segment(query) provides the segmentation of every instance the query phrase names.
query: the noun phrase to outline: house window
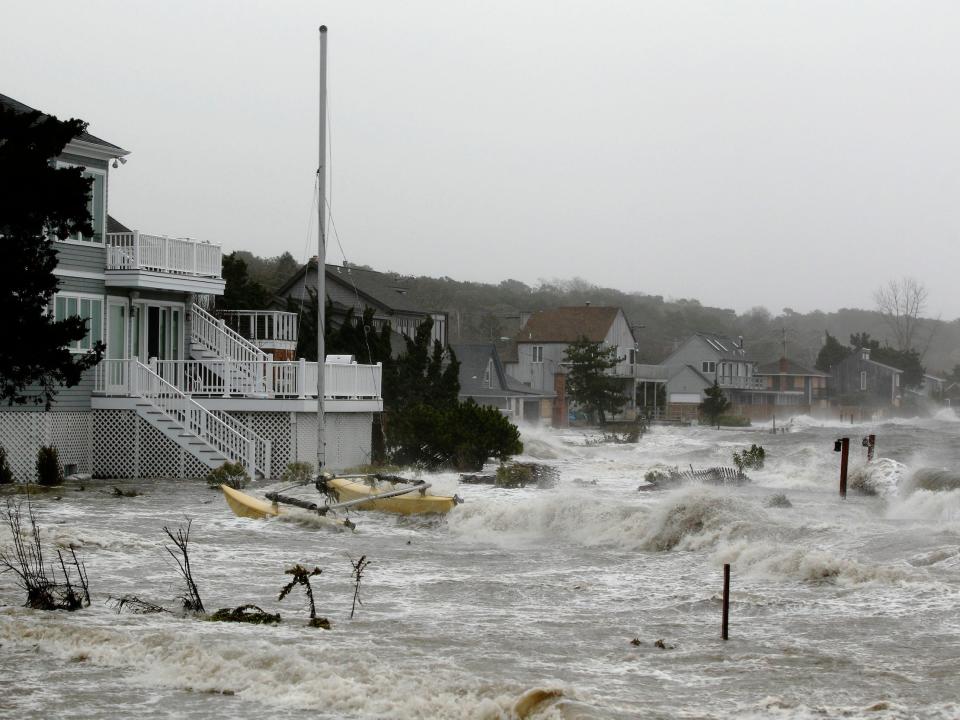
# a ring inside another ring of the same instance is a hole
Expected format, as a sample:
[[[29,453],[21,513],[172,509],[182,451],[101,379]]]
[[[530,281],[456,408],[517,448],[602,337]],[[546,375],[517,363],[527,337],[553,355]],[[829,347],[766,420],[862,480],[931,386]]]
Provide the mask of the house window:
[[[636,349],[629,349],[627,353],[627,361],[629,365],[636,365]]]
[[[716,361],[702,361],[702,372],[707,373],[714,373],[716,370]]]
[[[860,371],[860,390],[863,391],[867,389],[867,371]]]
[[[103,244],[105,240],[106,208],[106,174],[104,170],[83,168],[82,176],[93,180],[89,192],[87,208],[90,213],[90,223],[94,231],[92,236],[77,233],[68,237],[69,240]],[[59,162],[56,167],[79,167],[71,164]]]
[[[900,384],[900,375],[895,373],[894,378],[894,386],[899,388]]]
[[[72,342],[68,346],[71,351],[82,352],[91,349],[94,344],[103,340],[103,302],[101,297],[64,293],[57,293],[54,302],[54,320],[59,321],[72,317],[77,316],[86,321],[87,333],[82,339]]]
[[[532,363],[543,363],[543,346],[532,346]]]
[[[488,361],[483,377],[483,387],[487,388],[491,388],[492,376],[492,360],[488,360]]]

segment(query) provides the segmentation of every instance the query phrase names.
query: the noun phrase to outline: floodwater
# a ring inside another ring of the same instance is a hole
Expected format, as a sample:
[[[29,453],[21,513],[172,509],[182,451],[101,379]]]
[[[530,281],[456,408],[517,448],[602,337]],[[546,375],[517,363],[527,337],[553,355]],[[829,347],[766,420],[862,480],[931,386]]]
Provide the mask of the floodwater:
[[[511,718],[521,695],[539,687],[563,692],[534,711],[534,718],[955,718],[960,716],[960,495],[960,422],[949,412],[932,419],[852,426],[801,418],[786,435],[753,429],[656,428],[635,445],[587,445],[582,432],[525,431],[526,455],[560,469],[558,488],[509,490],[458,484],[454,474],[433,476],[437,488],[458,492],[467,501],[444,519],[408,519],[374,513],[354,513],[355,533],[332,533],[304,515],[267,521],[236,519],[216,492],[197,482],[122,483],[143,492],[139,497],[113,497],[111,481],[33,500],[45,543],[77,546],[89,573],[93,605],[77,613],[28,611],[10,573],[0,576],[0,717],[167,718]],[[183,616],[116,614],[107,597],[132,594],[173,608],[182,589],[174,564],[164,550],[163,527],[182,524],[193,519],[191,560],[207,610],[253,602],[284,617],[277,627],[211,623]],[[730,464],[731,453],[753,443],[766,447],[767,465],[741,487],[686,486],[655,492],[637,492],[646,471],[657,463],[697,468]],[[331,619],[333,630],[310,629],[302,591],[277,602],[293,563],[324,569],[312,582],[319,614]],[[840,435],[851,436],[851,481],[873,491],[837,498],[839,457],[832,442]],[[732,563],[730,640],[720,640],[722,565]],[[363,579],[356,617],[349,620],[353,590],[350,561],[365,554],[372,562]],[[865,472],[860,437],[876,432],[878,460]]]

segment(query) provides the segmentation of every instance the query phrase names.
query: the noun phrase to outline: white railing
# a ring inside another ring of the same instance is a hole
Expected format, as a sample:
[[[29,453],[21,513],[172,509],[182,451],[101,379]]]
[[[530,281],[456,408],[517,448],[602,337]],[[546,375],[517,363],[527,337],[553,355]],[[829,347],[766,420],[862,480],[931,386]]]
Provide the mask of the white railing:
[[[121,382],[125,387],[124,395],[147,399],[152,406],[234,462],[241,462],[252,476],[257,468],[255,442],[197,403],[148,367],[135,359],[103,360],[96,366],[95,381],[95,392],[106,393],[116,393]],[[269,475],[269,467],[262,470]]]
[[[216,313],[225,322],[227,327],[256,344],[264,344],[274,347],[288,347],[295,350],[298,338],[298,325],[296,313],[264,310],[227,310]]]
[[[226,412],[218,411],[213,411],[214,415],[221,420],[235,431],[244,436],[254,443],[254,449],[255,467],[261,471],[265,477],[269,477],[272,459],[272,443]]]
[[[106,237],[107,270],[145,270],[191,276],[220,278],[222,266],[221,247],[210,243],[187,239],[170,238],[134,232],[108,233]]]
[[[192,307],[191,330],[193,339],[206,347],[221,359],[230,361],[245,362],[260,362],[269,361],[271,357],[247,339],[228,327],[223,320],[219,320],[195,303]]]
[[[720,388],[751,389],[757,390],[765,388],[765,381],[763,377],[759,376],[724,376],[722,375],[717,378]]]
[[[274,361],[238,362],[226,360],[211,360],[155,361],[156,372],[163,379],[189,395],[218,396],[313,398],[317,397],[317,363],[301,361]],[[380,399],[382,391],[382,365],[339,364],[329,363],[325,366],[324,396],[329,399]]]

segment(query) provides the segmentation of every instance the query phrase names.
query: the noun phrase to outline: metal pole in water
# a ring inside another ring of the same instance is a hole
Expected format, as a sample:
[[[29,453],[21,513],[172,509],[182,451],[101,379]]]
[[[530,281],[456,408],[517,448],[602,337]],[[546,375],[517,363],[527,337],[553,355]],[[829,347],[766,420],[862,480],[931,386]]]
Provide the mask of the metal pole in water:
[[[325,348],[324,342],[325,324],[325,256],[326,234],[325,218],[326,210],[326,95],[327,53],[327,26],[319,26],[320,44],[319,113],[318,201],[318,244],[317,267],[317,301],[318,305],[317,332],[318,355],[317,360],[317,403],[318,415],[317,438],[317,471],[318,477],[325,467],[324,402]]]
[[[874,458],[876,438],[876,434],[870,434],[864,439],[864,443],[867,448],[867,462],[871,462]]]
[[[850,440],[848,436],[835,441],[834,451],[841,451],[840,487],[840,498],[846,499],[847,482],[849,447]]]
[[[729,599],[730,583],[730,564],[726,562],[723,566],[723,571],[724,575],[723,582],[722,617],[722,640],[728,640]]]

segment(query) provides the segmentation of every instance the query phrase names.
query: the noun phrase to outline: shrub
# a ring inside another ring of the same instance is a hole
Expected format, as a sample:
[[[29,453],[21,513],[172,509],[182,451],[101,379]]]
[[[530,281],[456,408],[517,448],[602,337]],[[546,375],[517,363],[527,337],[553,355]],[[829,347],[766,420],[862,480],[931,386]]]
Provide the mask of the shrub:
[[[738,427],[747,427],[751,426],[751,421],[748,417],[736,415],[722,415],[717,418],[716,424],[719,426]]]
[[[63,484],[64,479],[63,470],[59,460],[59,456],[56,447],[52,446],[43,446],[38,449],[36,464],[36,471],[38,483],[45,486],[51,486]]]
[[[210,471],[206,477],[207,484],[214,486],[225,485],[234,489],[241,490],[249,483],[250,478],[243,464],[238,462],[234,463],[226,462],[220,467]]]
[[[745,469],[762,469],[764,465],[766,453],[763,447],[755,444],[752,444],[750,449],[739,452],[734,452],[732,458],[734,464],[741,473]]]
[[[0,484],[9,484],[14,482],[13,472],[8,461],[5,449],[0,445]]]
[[[313,480],[313,466],[310,462],[302,461],[288,463],[281,477],[282,481],[286,483],[307,484]]]
[[[403,465],[413,464],[432,468],[451,467],[464,471],[480,470],[489,457],[503,460],[523,450],[518,429],[494,407],[479,405],[471,400],[438,407],[419,404],[391,412],[386,426],[391,461]]]

